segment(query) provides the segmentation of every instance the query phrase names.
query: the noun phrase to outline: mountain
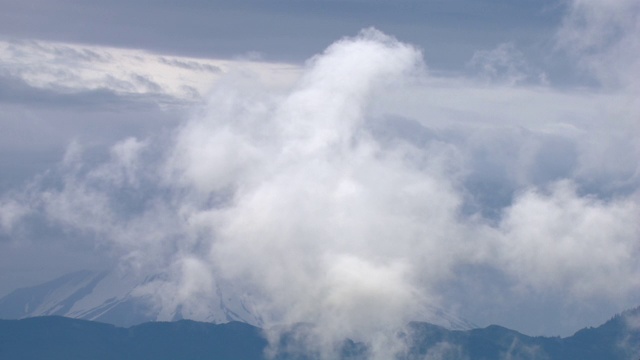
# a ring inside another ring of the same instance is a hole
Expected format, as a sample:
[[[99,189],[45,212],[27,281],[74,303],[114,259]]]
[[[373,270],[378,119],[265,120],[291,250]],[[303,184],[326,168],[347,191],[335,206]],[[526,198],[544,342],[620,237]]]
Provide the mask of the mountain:
[[[0,358],[29,360],[44,359],[63,359],[67,360],[84,359],[152,359],[156,360],[173,359],[227,359],[266,360],[265,351],[268,345],[261,329],[245,323],[235,322],[220,324],[203,323],[185,320],[174,322],[155,322],[124,328],[102,323],[61,317],[38,317],[19,320],[0,320]],[[433,324],[418,322],[410,324],[407,331],[398,336],[407,344],[405,353],[398,354],[396,360],[441,359],[491,360],[496,359],[565,360],[638,360],[640,356],[640,307],[617,316],[599,327],[583,329],[568,338],[548,337],[530,337],[502,327],[493,325],[482,329],[466,330],[449,330]],[[295,348],[296,336],[283,336],[275,352],[274,359],[316,360],[316,356],[311,353],[292,353],[289,349]],[[365,360],[369,358],[367,345],[355,343],[346,339],[335,359]]]
[[[239,321],[258,326],[262,326],[262,322],[251,310],[252,305],[246,296],[238,295],[230,284],[217,284],[215,295],[205,305],[205,309],[199,308],[197,312],[190,311],[177,302],[166,301],[162,303],[154,302],[148,289],[153,289],[155,284],[159,283],[159,275],[149,276],[139,279],[113,271],[77,271],[36,286],[17,289],[0,299],[0,319],[19,319],[38,316],[55,315],[87,320],[99,321],[119,326],[130,326],[152,321],[173,321],[185,318],[217,323],[224,323],[232,321]]]
[[[0,299],[0,319],[20,319],[38,316],[56,315],[80,319],[97,321],[125,327],[152,321],[173,321],[184,319],[221,323],[236,321],[244,322],[256,326],[263,326],[263,322],[257,312],[253,311],[254,306],[251,298],[237,289],[231,284],[220,282],[216,284],[215,294],[194,311],[176,301],[155,302],[147,289],[160,282],[160,275],[149,276],[139,279],[114,271],[78,271],[36,286],[18,289]],[[477,327],[472,323],[440,308],[425,305],[419,320],[426,321],[454,330],[465,330]]]
[[[506,328],[494,325],[485,328],[466,331],[451,331],[426,323],[412,323],[406,336],[411,339],[407,352],[404,356],[405,359],[450,359],[495,359],[590,360],[616,359],[635,360],[640,359],[640,306],[616,316],[597,328],[585,328],[566,338],[552,337],[531,337]]]
[[[98,360],[117,359],[121,360],[148,359],[160,360],[165,359],[261,359],[263,350],[267,344],[266,340],[261,336],[259,328],[243,323],[235,322],[219,325],[182,320],[169,323],[160,322],[148,323],[128,328],[121,328],[102,323],[59,317],[41,317],[18,320],[0,320],[0,359],[11,359],[34,360],[39,359],[62,360],[87,359]]]

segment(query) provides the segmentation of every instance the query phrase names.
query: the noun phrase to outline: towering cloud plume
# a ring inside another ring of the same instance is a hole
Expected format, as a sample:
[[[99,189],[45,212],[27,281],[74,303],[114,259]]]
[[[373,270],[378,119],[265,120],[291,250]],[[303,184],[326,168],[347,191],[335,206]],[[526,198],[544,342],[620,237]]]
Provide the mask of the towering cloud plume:
[[[400,349],[395,335],[410,320],[429,320],[428,306],[461,301],[443,289],[448,284],[475,281],[479,269],[496,275],[462,291],[484,305],[494,301],[481,294],[498,287],[496,298],[526,294],[562,296],[562,306],[591,300],[624,302],[636,295],[640,270],[636,260],[640,255],[640,207],[637,158],[622,155],[638,150],[632,136],[639,110],[619,111],[629,96],[628,88],[615,93],[565,93],[546,87],[518,87],[502,82],[496,85],[428,76],[419,50],[370,28],[353,37],[340,40],[306,63],[298,82],[286,90],[271,91],[251,80],[231,77],[218,83],[207,102],[169,135],[126,139],[116,144],[99,164],[89,162],[80,147],[71,147],[58,171],[33,182],[22,194],[7,196],[0,205],[0,223],[4,231],[13,231],[35,217],[85,237],[94,237],[138,274],[165,273],[140,291],[168,313],[178,308],[189,318],[203,315],[218,283],[232,283],[239,294],[249,299],[267,328],[298,323],[312,323],[305,334],[307,343],[329,359],[346,337],[370,344],[374,358],[387,359]]]

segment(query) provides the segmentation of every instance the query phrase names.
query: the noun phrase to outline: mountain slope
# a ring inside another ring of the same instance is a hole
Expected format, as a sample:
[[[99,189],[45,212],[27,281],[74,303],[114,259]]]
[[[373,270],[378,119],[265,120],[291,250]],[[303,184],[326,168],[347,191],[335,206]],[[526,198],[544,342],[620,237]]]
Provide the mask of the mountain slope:
[[[234,322],[219,325],[189,321],[147,323],[129,328],[121,328],[101,323],[58,317],[40,317],[20,320],[0,320],[0,358],[29,360],[44,359],[63,359],[67,360],[84,359],[152,359],[156,360],[173,359],[228,359],[263,360],[267,342],[259,328],[244,323]],[[582,360],[637,360],[640,356],[640,307],[615,317],[599,327],[584,329],[567,338],[530,337],[508,329],[494,325],[486,328],[465,331],[449,330],[429,323],[412,323],[401,337],[407,342],[407,352],[398,355],[397,360],[440,359],[492,360],[497,359]],[[340,359],[368,359],[367,344],[358,344],[345,340]],[[287,349],[296,348],[287,342],[296,340],[294,335],[280,345],[274,359],[316,359],[312,354],[288,353]]]
[[[640,306],[616,316],[599,327],[582,329],[572,336],[564,338],[554,337],[531,337],[506,328],[494,325],[485,328],[466,331],[451,331],[426,323],[412,323],[407,335],[410,345],[405,355],[407,359],[440,358],[463,358],[471,360],[492,359],[594,360],[611,359],[639,360],[640,356]]]
[[[154,303],[148,293],[140,290],[157,280],[158,276],[148,276],[142,279],[138,279],[126,276],[115,271],[108,272],[78,271],[36,286],[18,289],[0,299],[0,318],[9,319],[19,319],[38,316],[56,315],[103,322],[121,326],[130,326],[151,321],[173,321],[187,318],[218,323],[224,323],[232,321],[240,321],[259,326],[262,324],[261,320],[250,311],[251,305],[246,298],[236,295],[232,287],[217,285],[216,295],[207,302],[205,311],[195,314],[188,312],[177,303],[162,304]]]
[[[108,359],[132,360],[137,359],[200,359],[204,358],[223,359],[260,359],[267,340],[261,337],[259,329],[247,324],[236,322],[219,325],[182,320],[171,323],[149,323],[125,329],[102,323],[59,317],[40,317],[21,320],[0,320],[0,359],[45,359],[56,360],[91,359],[95,360]]]
[[[215,294],[202,303],[203,308],[196,312],[190,312],[177,301],[161,304],[153,301],[147,291],[140,291],[159,279],[158,275],[138,279],[126,276],[115,271],[106,272],[78,271],[36,286],[18,289],[0,299],[0,319],[19,319],[38,316],[56,315],[103,322],[125,327],[152,321],[173,321],[183,319],[221,323],[240,321],[256,326],[263,326],[262,320],[253,309],[252,299],[234,288],[232,284],[218,283]],[[419,320],[434,323],[450,329],[463,330],[475,328],[474,324],[442,309],[426,305]]]

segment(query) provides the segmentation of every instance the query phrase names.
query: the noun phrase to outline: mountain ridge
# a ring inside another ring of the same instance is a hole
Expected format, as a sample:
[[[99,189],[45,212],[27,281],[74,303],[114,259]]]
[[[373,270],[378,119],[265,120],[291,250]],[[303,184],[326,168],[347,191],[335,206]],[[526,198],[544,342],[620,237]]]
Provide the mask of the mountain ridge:
[[[165,321],[178,320],[192,316],[178,304],[168,308],[160,307],[151,300],[150,296],[139,290],[153,282],[158,280],[158,276],[147,276],[138,278],[126,276],[115,271],[96,271],[82,270],[67,274],[35,286],[20,288],[0,298],[0,318],[11,319],[19,319],[38,316],[57,315],[81,319],[99,321],[126,327],[152,321]],[[218,288],[214,298],[207,305],[207,314],[196,320],[216,322],[242,321],[257,326],[263,325],[261,319],[250,312],[251,305],[245,303],[246,299],[235,295],[233,289],[229,286],[222,290],[217,283]]]
[[[241,322],[230,322],[223,324],[216,324],[186,320],[171,322],[151,322],[129,327],[122,327],[93,321],[54,316],[46,316],[15,320],[0,320],[0,358],[31,360],[44,358],[72,360],[79,359],[131,359],[152,358],[157,360],[218,358],[256,360],[268,359],[265,350],[268,346],[265,333],[261,328]],[[439,359],[464,359],[471,360],[494,359],[567,360],[637,360],[640,356],[640,327],[637,322],[640,317],[640,306],[617,315],[598,327],[581,329],[570,337],[531,337],[498,325],[470,330],[449,330],[441,326],[422,322],[411,322],[399,336],[399,341],[404,341],[407,346],[404,352],[398,353],[396,360]],[[299,348],[286,343],[296,338],[284,336],[273,353],[273,359],[289,359],[308,360],[317,359],[317,354],[311,353],[289,352],[290,348]],[[345,339],[337,359],[369,359],[368,346]]]

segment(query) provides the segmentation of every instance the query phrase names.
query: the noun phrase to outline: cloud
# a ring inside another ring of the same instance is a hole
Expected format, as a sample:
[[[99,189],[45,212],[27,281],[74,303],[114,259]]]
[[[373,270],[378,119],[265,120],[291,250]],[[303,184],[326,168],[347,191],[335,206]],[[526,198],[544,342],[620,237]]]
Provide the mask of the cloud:
[[[516,336],[513,340],[508,350],[500,355],[500,360],[548,360],[549,357],[539,346],[522,344]]]
[[[0,54],[2,55],[3,75],[22,80],[32,88],[52,90],[64,94],[92,91],[107,91],[122,95],[152,95],[171,106],[170,98],[174,101],[190,102],[199,100],[208,93],[209,87],[225,73],[250,73],[258,75],[263,81],[273,86],[287,84],[297,77],[297,67],[286,64],[245,61],[211,60],[174,56],[159,56],[142,50],[113,48],[98,46],[70,44],[32,40],[30,41],[0,41]]]
[[[140,156],[147,144],[135,138],[128,138],[116,144],[110,149],[110,153],[111,161],[105,165],[93,170],[89,175],[89,177],[100,179],[107,179],[116,186],[124,186],[125,183],[136,188],[138,184],[137,173],[140,166]]]
[[[636,309],[635,313],[631,312],[627,313],[628,314],[623,314],[627,327],[631,330],[640,330],[640,315]]]
[[[0,133],[0,160],[5,174],[0,181],[2,191],[9,190],[53,166],[62,155],[67,144],[73,141],[82,142],[90,152],[106,151],[115,142],[127,137],[143,138],[162,129],[174,126],[187,109],[207,95],[210,87],[219,79],[226,78],[258,77],[273,90],[291,83],[298,75],[298,66],[285,64],[250,61],[209,60],[167,55],[158,55],[141,50],[112,48],[101,46],[30,40],[2,40],[0,44],[0,121],[4,130]]]
[[[25,216],[30,210],[26,205],[13,199],[11,199],[2,203],[0,209],[0,227],[5,233],[9,233],[13,231],[14,226],[18,220]]]
[[[470,358],[468,356],[460,346],[451,344],[446,342],[439,342],[429,349],[426,354],[424,360],[442,360],[447,359],[466,360]]]
[[[538,81],[544,83],[546,82],[546,76],[543,72],[534,73],[527,61],[523,53],[517,49],[513,43],[504,43],[491,50],[481,50],[474,53],[468,64],[472,69],[477,69],[481,77],[488,81],[493,81],[504,82],[510,85],[521,83],[525,81]]]
[[[519,196],[506,211],[500,226],[504,239],[499,248],[503,251],[511,272],[520,278],[519,284],[541,287],[548,286],[564,290],[569,294],[597,296],[604,292],[610,295],[631,293],[639,285],[635,280],[611,282],[611,279],[632,278],[637,269],[635,258],[640,251],[640,245],[637,241],[640,229],[634,222],[640,215],[640,209],[637,197],[626,198],[603,201],[591,196],[579,196],[571,183],[560,182],[554,184],[547,193],[529,191]]]
[[[630,93],[627,87],[608,92],[556,90],[545,85],[513,87],[510,83],[488,84],[462,78],[445,78],[429,75],[419,50],[370,28],[356,36],[341,39],[307,62],[298,81],[288,87],[277,81],[266,85],[261,74],[220,73],[208,100],[170,133],[121,140],[95,160],[82,146],[70,148],[60,167],[25,190],[28,210],[12,211],[20,198],[8,193],[2,201],[4,231],[11,231],[29,211],[77,236],[96,239],[138,274],[164,273],[142,291],[168,314],[179,310],[197,318],[206,312],[206,300],[219,283],[230,282],[254,299],[255,309],[268,326],[306,322],[314,323],[309,339],[328,357],[345,338],[371,343],[376,358],[390,358],[399,348],[394,335],[410,320],[429,319],[425,306],[458,301],[446,298],[440,287],[451,280],[474,278],[470,269],[484,267],[508,280],[499,290],[562,298],[562,305],[603,301],[626,302],[636,294],[639,270],[634,261],[640,254],[637,145],[634,141],[636,110],[622,111]],[[478,287],[478,294],[493,286],[491,279]],[[132,62],[127,52],[119,61]]]
[[[615,322],[622,323],[624,330],[626,330],[620,338],[618,338],[617,347],[620,352],[628,357],[635,357],[637,354],[637,350],[640,343],[638,339],[638,335],[640,332],[640,309],[636,307],[637,308],[625,311],[620,314],[615,316],[611,321]]]
[[[628,75],[640,71],[640,61],[637,56],[640,51],[640,41],[637,35],[640,30],[640,5],[634,0],[622,0],[608,1],[602,0],[594,1],[574,0],[567,3],[568,10],[557,38],[560,46],[567,50],[579,60],[579,64],[589,71],[605,84],[611,85],[620,84],[634,87],[637,95],[637,81]]]

